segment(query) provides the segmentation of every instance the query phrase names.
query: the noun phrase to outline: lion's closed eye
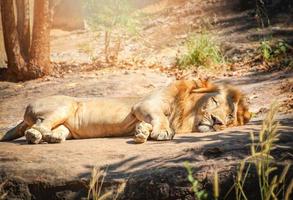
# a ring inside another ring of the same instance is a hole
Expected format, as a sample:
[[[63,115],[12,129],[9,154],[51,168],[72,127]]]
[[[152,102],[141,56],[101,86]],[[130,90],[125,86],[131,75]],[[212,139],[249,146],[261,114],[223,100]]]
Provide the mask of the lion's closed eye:
[[[210,98],[212,99],[213,103],[217,106],[219,106],[219,104],[215,97]]]

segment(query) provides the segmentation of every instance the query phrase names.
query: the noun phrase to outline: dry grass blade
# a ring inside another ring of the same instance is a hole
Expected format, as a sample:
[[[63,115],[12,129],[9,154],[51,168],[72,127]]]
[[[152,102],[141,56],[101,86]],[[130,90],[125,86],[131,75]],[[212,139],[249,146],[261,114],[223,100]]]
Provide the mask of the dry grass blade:
[[[214,190],[214,199],[218,200],[217,199],[219,198],[219,183],[218,172],[219,171],[215,170],[214,175],[214,183],[213,184],[214,188],[213,192]]]
[[[6,181],[5,181],[1,183],[0,186],[0,200],[5,199],[5,198],[7,195],[6,191],[5,193],[3,189],[5,184],[8,182]]]
[[[289,200],[290,198],[290,196],[293,190],[293,181],[292,179],[286,191],[285,196],[285,200]]]
[[[91,174],[91,178],[90,180],[88,194],[87,199],[90,200],[88,199],[98,200],[105,199],[111,195],[112,193],[113,195],[113,191],[109,191],[102,195],[101,196],[101,192],[106,174],[106,171],[98,168],[94,167]]]
[[[88,194],[87,199],[100,200],[111,199],[116,200],[119,196],[124,190],[126,186],[126,181],[120,184],[116,190],[112,189],[109,190],[103,193],[102,192],[103,186],[107,172],[107,168],[103,170],[96,167],[94,167],[91,174],[91,178],[90,180]]]
[[[278,125],[279,124],[275,119],[278,110],[278,106],[275,102],[270,108],[270,110],[263,122],[263,124],[258,136],[256,139],[253,133],[250,134],[251,138],[251,155],[242,160],[238,169],[235,183],[236,199],[238,200],[243,199],[247,199],[244,189],[246,183],[246,179],[249,169],[250,165],[253,164],[256,168],[257,173],[258,177],[258,182],[260,194],[260,198],[263,200],[278,199],[282,190],[285,194],[285,179],[286,175],[289,170],[290,166],[288,163],[283,170],[281,175],[276,175],[271,179],[272,175],[278,171],[278,167],[275,166],[275,158],[271,155],[271,151],[277,147],[275,143],[279,138],[279,134],[277,133]],[[288,200],[293,187],[293,182],[288,186],[285,195]],[[245,164],[249,162],[248,166],[245,170]]]

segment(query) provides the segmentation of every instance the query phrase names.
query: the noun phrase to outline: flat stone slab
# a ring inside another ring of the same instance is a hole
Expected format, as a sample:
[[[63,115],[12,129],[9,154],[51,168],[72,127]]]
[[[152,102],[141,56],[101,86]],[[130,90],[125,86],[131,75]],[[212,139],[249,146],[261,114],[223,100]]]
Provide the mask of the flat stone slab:
[[[220,171],[230,170],[238,161],[249,153],[249,133],[252,131],[257,133],[260,128],[261,121],[255,120],[247,125],[240,127],[229,128],[222,132],[204,133],[193,133],[176,135],[174,140],[165,142],[149,141],[144,144],[134,144],[132,137],[120,138],[106,138],[75,140],[69,140],[59,144],[50,144],[30,145],[26,144],[24,137],[13,142],[0,142],[0,173],[2,181],[6,179],[11,181],[16,180],[24,186],[12,185],[19,190],[25,190],[27,194],[26,198],[37,197],[42,190],[44,194],[49,193],[58,199],[56,191],[68,191],[80,192],[76,198],[81,197],[86,195],[86,186],[82,189],[80,185],[87,185],[93,167],[103,168],[107,170],[106,182],[110,185],[120,181],[126,180],[130,177],[138,176],[140,179],[148,177],[163,169],[169,171],[158,174],[158,177],[163,176],[169,173],[176,179],[176,169],[181,169],[180,175],[180,179],[185,181],[185,189],[189,186],[186,180],[186,174],[183,168],[184,161],[188,161],[196,168],[196,172],[200,179],[210,176],[216,167]],[[282,125],[278,128],[281,134],[279,143],[288,148],[284,150],[278,151],[277,154],[290,160],[289,153],[292,155],[293,138],[293,118],[285,118],[280,120]],[[61,194],[62,198],[65,198],[67,194]],[[10,195],[20,195],[15,192]],[[55,188],[55,192],[52,192],[52,188]],[[133,188],[131,192],[137,192]],[[76,185],[77,189],[71,185]],[[190,191],[186,197],[190,196]],[[135,200],[140,198],[133,197]],[[165,184],[169,184],[167,180]],[[137,193],[145,193],[141,191]]]

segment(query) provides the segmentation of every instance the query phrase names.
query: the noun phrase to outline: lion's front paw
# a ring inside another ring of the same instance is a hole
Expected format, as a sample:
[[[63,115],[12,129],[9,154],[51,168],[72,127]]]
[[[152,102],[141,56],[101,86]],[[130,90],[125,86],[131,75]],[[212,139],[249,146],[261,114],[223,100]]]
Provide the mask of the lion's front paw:
[[[134,137],[135,144],[136,143],[140,144],[138,143],[143,143],[147,141],[147,137],[143,134],[136,134]]]
[[[160,140],[172,140],[175,134],[174,131],[173,132],[170,128],[169,130],[161,130],[158,132],[153,132],[151,136],[152,139],[158,140],[162,141]]]
[[[152,130],[152,125],[144,122],[141,122],[136,125],[136,126],[134,138],[135,143],[142,143],[146,142],[150,134],[151,128]]]
[[[25,131],[25,133],[26,141],[30,144],[37,144],[41,142],[42,138],[42,134],[37,130],[33,128],[31,128]]]

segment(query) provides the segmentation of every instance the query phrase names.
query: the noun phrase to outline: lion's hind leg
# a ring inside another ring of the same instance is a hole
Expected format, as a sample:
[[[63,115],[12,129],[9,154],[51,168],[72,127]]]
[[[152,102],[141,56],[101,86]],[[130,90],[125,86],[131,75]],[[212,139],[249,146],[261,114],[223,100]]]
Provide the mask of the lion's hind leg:
[[[25,131],[25,135],[26,139],[29,144],[37,144],[42,142],[43,136],[46,132],[46,135],[52,131],[48,128],[44,126],[42,126],[40,122],[38,122],[35,124],[30,128]]]
[[[25,130],[30,126],[24,121],[23,121],[16,126],[4,133],[0,133],[0,141],[10,141],[21,137],[25,135],[24,134]]]
[[[32,120],[33,126],[32,124],[31,128],[25,131],[25,135],[28,143],[35,144],[37,144],[43,142],[53,143],[60,142],[63,140],[63,135],[68,135],[69,130],[65,127],[61,126],[62,124],[67,118],[71,110],[71,107],[65,106],[60,106],[59,108],[54,110],[55,109],[51,108],[47,111],[44,113],[42,113],[42,108],[39,112],[28,109],[26,112],[25,116],[30,116],[30,112],[32,113],[36,112],[37,118],[36,120]],[[55,135],[61,135],[60,137]],[[57,129],[54,131],[52,130]],[[61,134],[58,133],[63,133]]]
[[[135,128],[135,132],[134,139],[135,143],[143,143],[147,141],[148,137],[149,137],[152,130],[152,125],[148,123],[142,121],[142,122],[137,123]]]

